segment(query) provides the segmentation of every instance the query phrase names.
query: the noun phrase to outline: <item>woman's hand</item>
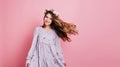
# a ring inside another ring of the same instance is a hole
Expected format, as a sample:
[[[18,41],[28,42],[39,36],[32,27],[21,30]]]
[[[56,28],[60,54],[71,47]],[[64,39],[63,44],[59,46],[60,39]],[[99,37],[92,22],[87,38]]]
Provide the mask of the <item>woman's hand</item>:
[[[26,62],[25,67],[29,67],[29,64],[27,63]]]
[[[28,67],[26,62],[25,67]]]
[[[67,66],[66,63],[64,63],[65,67]]]

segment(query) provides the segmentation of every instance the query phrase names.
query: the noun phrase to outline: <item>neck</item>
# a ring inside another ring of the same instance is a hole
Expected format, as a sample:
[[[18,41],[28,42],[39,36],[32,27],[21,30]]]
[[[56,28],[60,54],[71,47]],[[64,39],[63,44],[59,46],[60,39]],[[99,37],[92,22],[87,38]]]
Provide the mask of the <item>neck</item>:
[[[51,29],[50,25],[46,25],[45,28],[46,29]]]

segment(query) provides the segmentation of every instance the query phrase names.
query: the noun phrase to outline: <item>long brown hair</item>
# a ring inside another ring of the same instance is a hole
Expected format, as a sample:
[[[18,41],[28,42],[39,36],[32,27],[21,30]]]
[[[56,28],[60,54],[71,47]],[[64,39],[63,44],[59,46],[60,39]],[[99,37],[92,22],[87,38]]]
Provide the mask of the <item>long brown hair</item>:
[[[76,29],[76,25],[75,24],[66,22],[60,19],[58,15],[56,15],[53,11],[55,10],[45,10],[45,13],[44,18],[48,13],[51,14],[52,18],[52,22],[51,25],[50,25],[53,30],[55,30],[56,34],[64,41],[66,41],[70,42],[72,40],[67,36],[70,35],[74,35],[78,34],[78,31]],[[44,23],[42,27],[45,27],[45,25]]]

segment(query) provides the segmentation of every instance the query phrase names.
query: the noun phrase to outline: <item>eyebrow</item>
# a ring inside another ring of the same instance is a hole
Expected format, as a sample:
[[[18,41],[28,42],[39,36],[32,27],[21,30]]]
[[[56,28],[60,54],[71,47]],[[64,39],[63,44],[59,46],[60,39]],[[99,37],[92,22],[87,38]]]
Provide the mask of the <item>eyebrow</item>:
[[[47,15],[45,16],[49,18]],[[52,19],[51,17],[50,19]]]

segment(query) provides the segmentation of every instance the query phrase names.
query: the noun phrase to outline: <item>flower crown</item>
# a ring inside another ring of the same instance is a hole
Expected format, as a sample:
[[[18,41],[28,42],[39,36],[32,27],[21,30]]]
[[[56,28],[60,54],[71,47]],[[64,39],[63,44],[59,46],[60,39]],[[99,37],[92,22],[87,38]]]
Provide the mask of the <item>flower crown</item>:
[[[45,12],[44,13],[48,12],[46,11],[51,11],[54,15],[58,17],[59,16],[58,12],[52,9],[45,9]]]

